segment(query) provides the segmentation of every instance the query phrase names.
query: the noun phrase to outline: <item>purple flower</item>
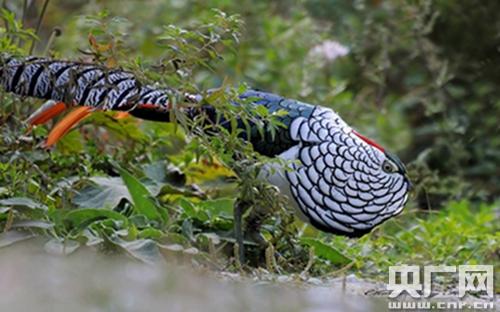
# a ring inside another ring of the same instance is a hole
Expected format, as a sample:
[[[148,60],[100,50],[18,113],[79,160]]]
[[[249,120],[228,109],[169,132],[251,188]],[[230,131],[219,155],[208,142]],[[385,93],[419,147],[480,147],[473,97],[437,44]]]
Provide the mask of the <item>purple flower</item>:
[[[339,57],[345,56],[349,53],[349,49],[345,46],[336,41],[331,40],[327,40],[313,47],[310,51],[310,55],[317,57],[323,58],[327,61],[332,62]]]

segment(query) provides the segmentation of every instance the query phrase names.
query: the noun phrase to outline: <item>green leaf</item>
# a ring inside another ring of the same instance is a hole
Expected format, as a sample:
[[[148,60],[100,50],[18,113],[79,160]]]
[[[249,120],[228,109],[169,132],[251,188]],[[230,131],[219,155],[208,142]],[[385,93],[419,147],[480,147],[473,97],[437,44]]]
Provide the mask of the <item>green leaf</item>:
[[[118,238],[114,238],[112,241],[124,249],[132,256],[137,259],[149,264],[153,264],[163,262],[164,260],[160,252],[156,242],[150,239],[141,239],[128,242]]]
[[[206,212],[212,220],[214,217],[223,217],[229,219],[233,219],[233,211],[235,199],[233,198],[221,198],[219,199],[211,200],[207,200],[199,203],[200,210]]]
[[[87,119],[92,124],[106,127],[108,131],[120,139],[124,140],[129,139],[140,142],[145,142],[147,137],[140,129],[137,125],[137,120],[133,118],[129,118],[119,119],[113,118],[112,113],[108,112],[100,112],[93,114]]]
[[[73,227],[78,228],[85,227],[96,221],[106,219],[111,219],[117,221],[123,222],[124,225],[128,224],[128,219],[124,216],[116,211],[99,209],[90,209],[78,209],[70,211],[66,214],[64,219],[72,224]]]
[[[160,161],[151,164],[145,165],[143,168],[144,174],[151,180],[161,184],[165,183],[169,183],[175,186],[181,186],[185,185],[186,181],[186,177],[179,168],[165,161]]]
[[[25,240],[33,237],[34,235],[30,233],[13,230],[10,231],[2,233],[0,233],[0,248],[8,246],[15,243],[19,241]]]
[[[68,155],[76,154],[81,153],[84,149],[83,140],[82,135],[80,131],[70,131],[58,142],[57,146],[57,150],[63,154]]]
[[[135,226],[138,228],[145,228],[149,225],[149,221],[144,215],[140,214],[137,214],[130,217],[129,218],[129,222],[130,222]]]
[[[122,168],[118,168],[121,176],[132,198],[135,208],[139,214],[143,214],[147,217],[152,220],[156,220],[160,221],[161,217],[156,205],[152,199],[152,197],[150,193],[147,189],[139,180]]]
[[[193,218],[197,217],[197,215],[198,213],[196,208],[193,203],[182,197],[180,197],[178,201],[179,206],[182,208],[184,213],[189,217]]]
[[[261,105],[259,105],[255,107],[255,109],[256,113],[263,117],[265,117],[269,115],[269,111],[268,110],[265,106]]]
[[[321,241],[317,239],[308,237],[302,237],[300,240],[302,244],[307,245],[314,248],[315,254],[320,257],[330,261],[334,264],[341,265],[346,265],[352,262],[353,260],[347,257],[338,250],[332,246],[328,245]]]
[[[163,236],[163,232],[157,229],[149,227],[143,230],[138,233],[138,238],[147,239],[158,239],[162,237]]]
[[[107,208],[112,209],[118,206],[122,199],[126,199],[132,201],[130,194],[122,179],[118,177],[112,177],[108,178],[104,177],[93,177],[89,179],[96,184],[86,186],[74,196],[73,202],[80,207],[85,208]]]
[[[12,198],[0,200],[0,206],[22,207],[24,208],[35,209],[39,209],[47,211],[48,210],[47,206],[44,205],[40,203],[36,202],[31,199],[22,197],[16,197]]]

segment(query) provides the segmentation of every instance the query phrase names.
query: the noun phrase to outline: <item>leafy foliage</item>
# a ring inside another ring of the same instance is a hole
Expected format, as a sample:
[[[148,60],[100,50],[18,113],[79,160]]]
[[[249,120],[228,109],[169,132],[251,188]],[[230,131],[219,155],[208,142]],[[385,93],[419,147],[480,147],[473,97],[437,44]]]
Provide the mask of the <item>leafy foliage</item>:
[[[110,113],[96,113],[67,135],[53,152],[38,148],[49,128],[41,125],[27,134],[24,120],[40,101],[18,98],[0,91],[0,248],[37,234],[51,238],[45,247],[51,253],[68,254],[85,245],[108,251],[122,251],[142,261],[154,262],[180,258],[217,268],[239,268],[232,249],[233,207],[237,198],[254,203],[247,215],[254,214],[263,220],[262,236],[270,245],[266,253],[250,238],[246,241],[251,265],[287,273],[298,272],[320,275],[349,271],[378,278],[393,263],[499,263],[498,194],[499,130],[496,116],[499,112],[498,71],[493,70],[498,62],[498,36],[489,27],[498,27],[498,4],[488,0],[480,3],[437,1],[255,1],[153,1],[146,7],[139,1],[57,2],[48,10],[39,34],[32,30],[38,17],[28,15],[23,26],[21,5],[11,0],[1,12],[0,53],[28,54],[32,39],[40,37],[36,52],[67,58],[88,60],[133,71],[141,79],[180,90],[171,97],[179,103],[185,91],[204,93],[204,102],[217,107],[225,119],[235,122],[237,117],[260,125],[260,134],[273,131],[281,126],[276,118],[284,114],[230,103],[246,87],[244,83],[308,102],[333,107],[350,123],[404,157],[410,168],[417,195],[401,217],[390,221],[359,240],[327,236],[293,218],[278,190],[257,179],[264,165],[274,161],[256,154],[248,144],[239,140],[237,130],[213,129],[218,135],[207,135],[202,118],[191,122],[175,108],[175,123],[166,124],[114,118]],[[333,59],[314,48],[332,39],[349,45],[349,55]],[[63,29],[61,36],[54,38],[52,27]]]

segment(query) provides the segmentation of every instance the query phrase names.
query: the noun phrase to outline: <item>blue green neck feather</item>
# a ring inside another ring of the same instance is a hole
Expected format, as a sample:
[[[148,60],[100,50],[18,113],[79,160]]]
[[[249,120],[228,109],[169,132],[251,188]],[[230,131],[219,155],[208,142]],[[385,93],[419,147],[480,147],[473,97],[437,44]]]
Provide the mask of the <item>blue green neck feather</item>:
[[[275,156],[280,154],[297,144],[290,136],[289,128],[293,120],[298,117],[304,117],[308,118],[316,108],[312,105],[289,99],[270,93],[260,91],[250,90],[240,95],[241,100],[248,100],[256,105],[264,105],[271,114],[280,110],[285,110],[289,114],[277,118],[285,127],[278,127],[274,137],[267,130],[264,134],[264,137],[260,134],[256,126],[251,123],[251,131],[249,135],[245,130],[241,134],[242,138],[251,142],[257,152],[263,155],[270,156]],[[217,117],[215,110],[211,106],[203,110],[208,113],[210,120],[215,121]],[[223,121],[219,124],[229,129],[231,125],[229,121]],[[241,119],[238,123],[238,128],[246,129]]]

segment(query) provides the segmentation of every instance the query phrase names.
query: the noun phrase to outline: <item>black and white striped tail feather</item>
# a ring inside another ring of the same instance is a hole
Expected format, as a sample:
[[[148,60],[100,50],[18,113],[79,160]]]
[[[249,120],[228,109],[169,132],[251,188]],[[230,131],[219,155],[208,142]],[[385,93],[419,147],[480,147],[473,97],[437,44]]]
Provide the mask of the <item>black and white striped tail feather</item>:
[[[109,69],[98,65],[66,61],[53,60],[35,57],[20,58],[10,57],[3,57],[0,72],[0,83],[6,91],[15,93],[22,96],[28,96],[50,100],[61,101],[69,104],[90,106],[105,110],[132,110],[142,104],[146,104],[158,111],[168,111],[169,107],[168,100],[172,90],[162,89],[147,85],[142,85],[138,79],[131,73],[120,69]]]

